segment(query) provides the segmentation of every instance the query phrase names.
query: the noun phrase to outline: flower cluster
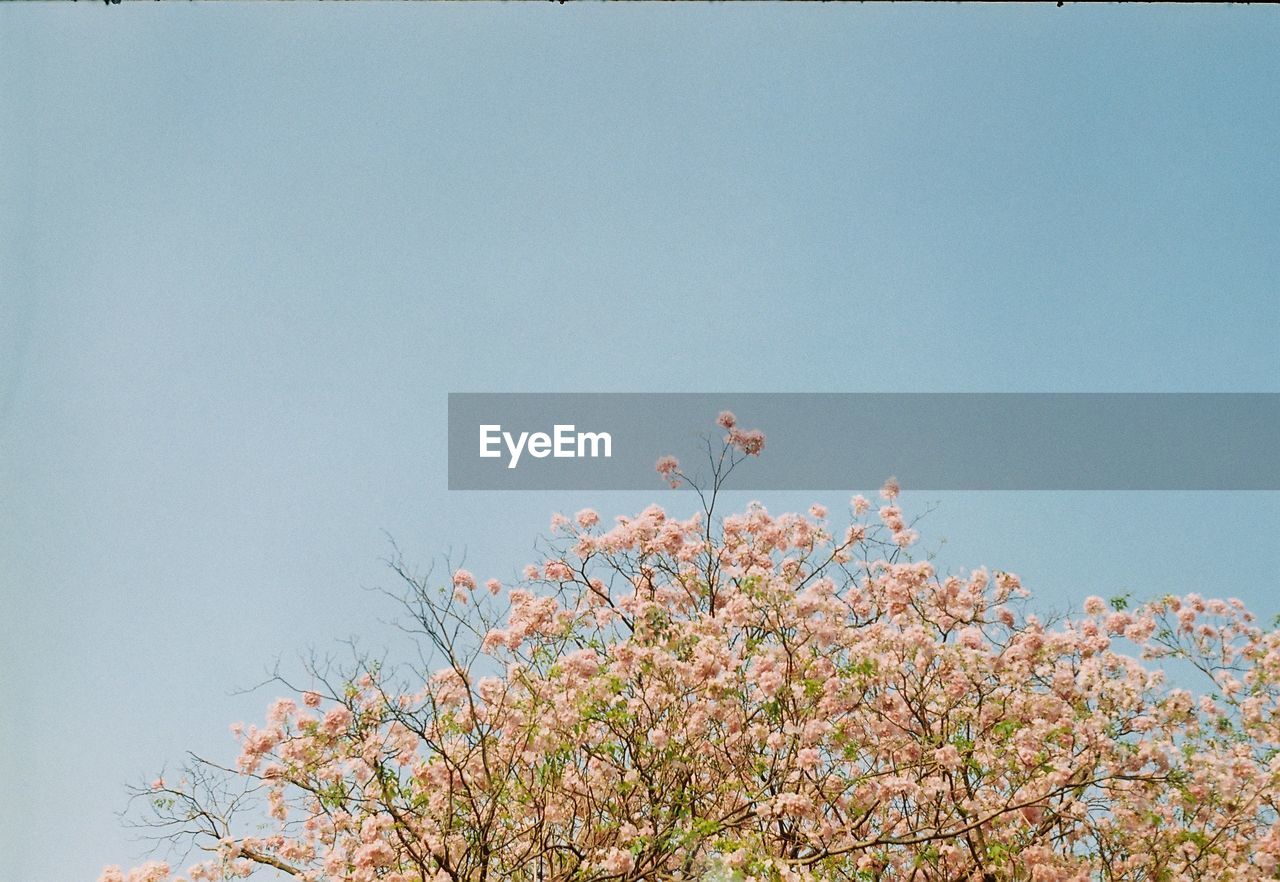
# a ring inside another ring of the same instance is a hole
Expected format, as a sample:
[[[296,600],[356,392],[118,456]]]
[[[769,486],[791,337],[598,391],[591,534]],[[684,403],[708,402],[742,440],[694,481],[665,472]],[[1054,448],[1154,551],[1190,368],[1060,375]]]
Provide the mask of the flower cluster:
[[[263,725],[241,728],[237,776],[264,797],[264,815],[237,833],[228,812],[207,806],[193,788],[156,782],[156,804],[190,829],[213,817],[200,842],[214,854],[183,877],[194,880],[241,878],[260,867],[314,882],[461,882],[465,880],[904,880],[1275,879],[1280,858],[1280,632],[1261,628],[1240,602],[1167,597],[1145,605],[1088,597],[1081,613],[1049,623],[1032,612],[1019,577],[1004,571],[942,572],[909,554],[916,535],[899,508],[899,487],[890,480],[877,513],[861,495],[850,501],[850,525],[833,531],[822,505],[801,514],[774,514],[756,502],[738,514],[674,517],[656,505],[607,525],[590,509],[555,519],[548,553],[508,589],[458,569],[444,593],[414,592],[416,621],[437,649],[438,667],[399,681],[376,666],[272,704]],[[750,456],[764,443],[725,413],[726,445]],[[169,868],[151,863],[126,875],[109,868],[100,882],[160,882]],[[674,459],[658,471],[679,478]]]

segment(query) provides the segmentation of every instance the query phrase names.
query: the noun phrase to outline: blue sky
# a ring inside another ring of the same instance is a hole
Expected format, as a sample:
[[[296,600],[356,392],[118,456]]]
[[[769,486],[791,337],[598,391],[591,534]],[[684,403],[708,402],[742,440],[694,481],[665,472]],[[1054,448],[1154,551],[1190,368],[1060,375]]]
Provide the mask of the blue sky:
[[[0,878],[36,882],[93,879],[102,863],[133,861],[144,849],[118,821],[126,786],[180,760],[186,748],[231,757],[230,721],[259,719],[273,693],[236,694],[275,661],[353,634],[378,646],[392,610],[361,587],[388,585],[386,531],[417,561],[463,552],[478,576],[506,575],[525,562],[551,511],[592,505],[611,513],[641,508],[654,494],[470,494],[445,492],[445,404],[448,391],[1280,391],[1277,222],[1280,218],[1280,17],[1272,8],[484,5],[123,5],[0,4],[0,708]],[[993,565],[1019,572],[1049,608],[1095,593],[1188,591],[1241,596],[1267,615],[1280,611],[1277,493],[906,494],[907,507],[941,504],[921,530],[947,566]],[[781,509],[813,501],[780,493],[763,501]]]

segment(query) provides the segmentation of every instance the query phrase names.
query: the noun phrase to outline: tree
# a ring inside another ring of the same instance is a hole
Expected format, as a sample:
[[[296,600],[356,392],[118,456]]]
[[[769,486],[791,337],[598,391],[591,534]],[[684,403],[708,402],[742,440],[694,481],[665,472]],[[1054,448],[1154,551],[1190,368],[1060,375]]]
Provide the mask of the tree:
[[[274,702],[263,724],[242,730],[239,764],[229,769],[195,758],[176,784],[160,780],[144,790],[152,826],[209,854],[185,874],[191,880],[231,879],[255,873],[347,882],[623,882],[627,880],[1087,880],[1275,879],[1280,851],[1280,631],[1261,629],[1240,602],[1167,597],[1139,606],[1090,596],[1079,615],[1044,621],[1030,610],[1020,579],[1005,571],[944,574],[911,554],[917,536],[899,508],[896,482],[886,483],[879,508],[855,496],[850,527],[833,527],[824,508],[775,516],[758,504],[724,517],[715,508],[725,477],[765,442],[724,413],[724,443],[710,444],[710,484],[695,485],[671,457],[657,468],[674,485],[689,483],[702,501],[700,513],[682,520],[655,506],[606,528],[592,509],[554,518],[546,555],[512,588],[458,569],[444,588],[392,561],[409,590],[401,597],[428,666],[393,670],[364,657],[338,676],[316,668],[314,685]],[[155,861],[127,873],[109,867],[102,882],[155,882],[170,877],[167,865]],[[1199,695],[1179,684],[1194,675],[1206,684]]]

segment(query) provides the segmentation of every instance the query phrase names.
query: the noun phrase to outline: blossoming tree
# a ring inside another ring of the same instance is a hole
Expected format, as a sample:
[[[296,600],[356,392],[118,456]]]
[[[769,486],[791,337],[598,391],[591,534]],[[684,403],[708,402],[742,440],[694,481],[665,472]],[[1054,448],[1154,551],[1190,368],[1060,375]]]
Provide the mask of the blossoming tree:
[[[430,661],[428,670],[392,672],[366,659],[339,677],[315,670],[311,685],[273,703],[263,724],[238,730],[243,749],[234,768],[195,759],[178,780],[144,787],[151,825],[205,853],[183,878],[207,881],[255,875],[341,882],[624,882],[628,880],[1104,880],[1274,879],[1280,854],[1280,632],[1261,628],[1239,602],[1167,597],[1138,607],[1090,596],[1081,615],[1046,622],[1031,612],[1018,577],[1001,571],[945,575],[910,553],[916,538],[889,482],[878,506],[855,496],[849,526],[833,527],[824,508],[774,516],[758,503],[727,517],[716,511],[716,497],[733,467],[765,445],[727,413],[699,513],[681,520],[655,505],[606,527],[593,510],[554,518],[549,552],[512,587],[458,569],[442,589],[393,562],[410,589],[403,600]],[[157,882],[171,877],[168,865],[154,861],[128,872],[108,867],[101,882]],[[689,481],[674,458],[663,458],[657,468],[674,485]]]

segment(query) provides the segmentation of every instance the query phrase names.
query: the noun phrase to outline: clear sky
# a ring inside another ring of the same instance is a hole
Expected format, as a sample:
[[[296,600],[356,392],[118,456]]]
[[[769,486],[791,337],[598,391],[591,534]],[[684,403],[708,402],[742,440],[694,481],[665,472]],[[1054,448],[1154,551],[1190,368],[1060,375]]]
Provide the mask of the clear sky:
[[[636,510],[659,495],[678,510],[693,503],[656,485],[654,494],[470,494],[445,492],[445,407],[447,391],[1279,391],[1280,12],[1273,8],[940,6],[320,5],[0,4],[0,881],[73,882],[145,851],[117,819],[126,790],[193,748],[224,760],[235,755],[229,722],[260,719],[273,692],[238,694],[275,661],[353,634],[377,647],[392,609],[361,588],[388,584],[385,531],[424,565],[451,550],[482,577],[509,575],[526,560],[552,509]],[[947,566],[993,565],[1018,572],[1049,608],[1095,593],[1190,591],[1243,597],[1268,616],[1280,610],[1278,493],[906,494],[907,509],[940,502],[921,530]],[[764,497],[772,509],[810,503],[811,498]]]

